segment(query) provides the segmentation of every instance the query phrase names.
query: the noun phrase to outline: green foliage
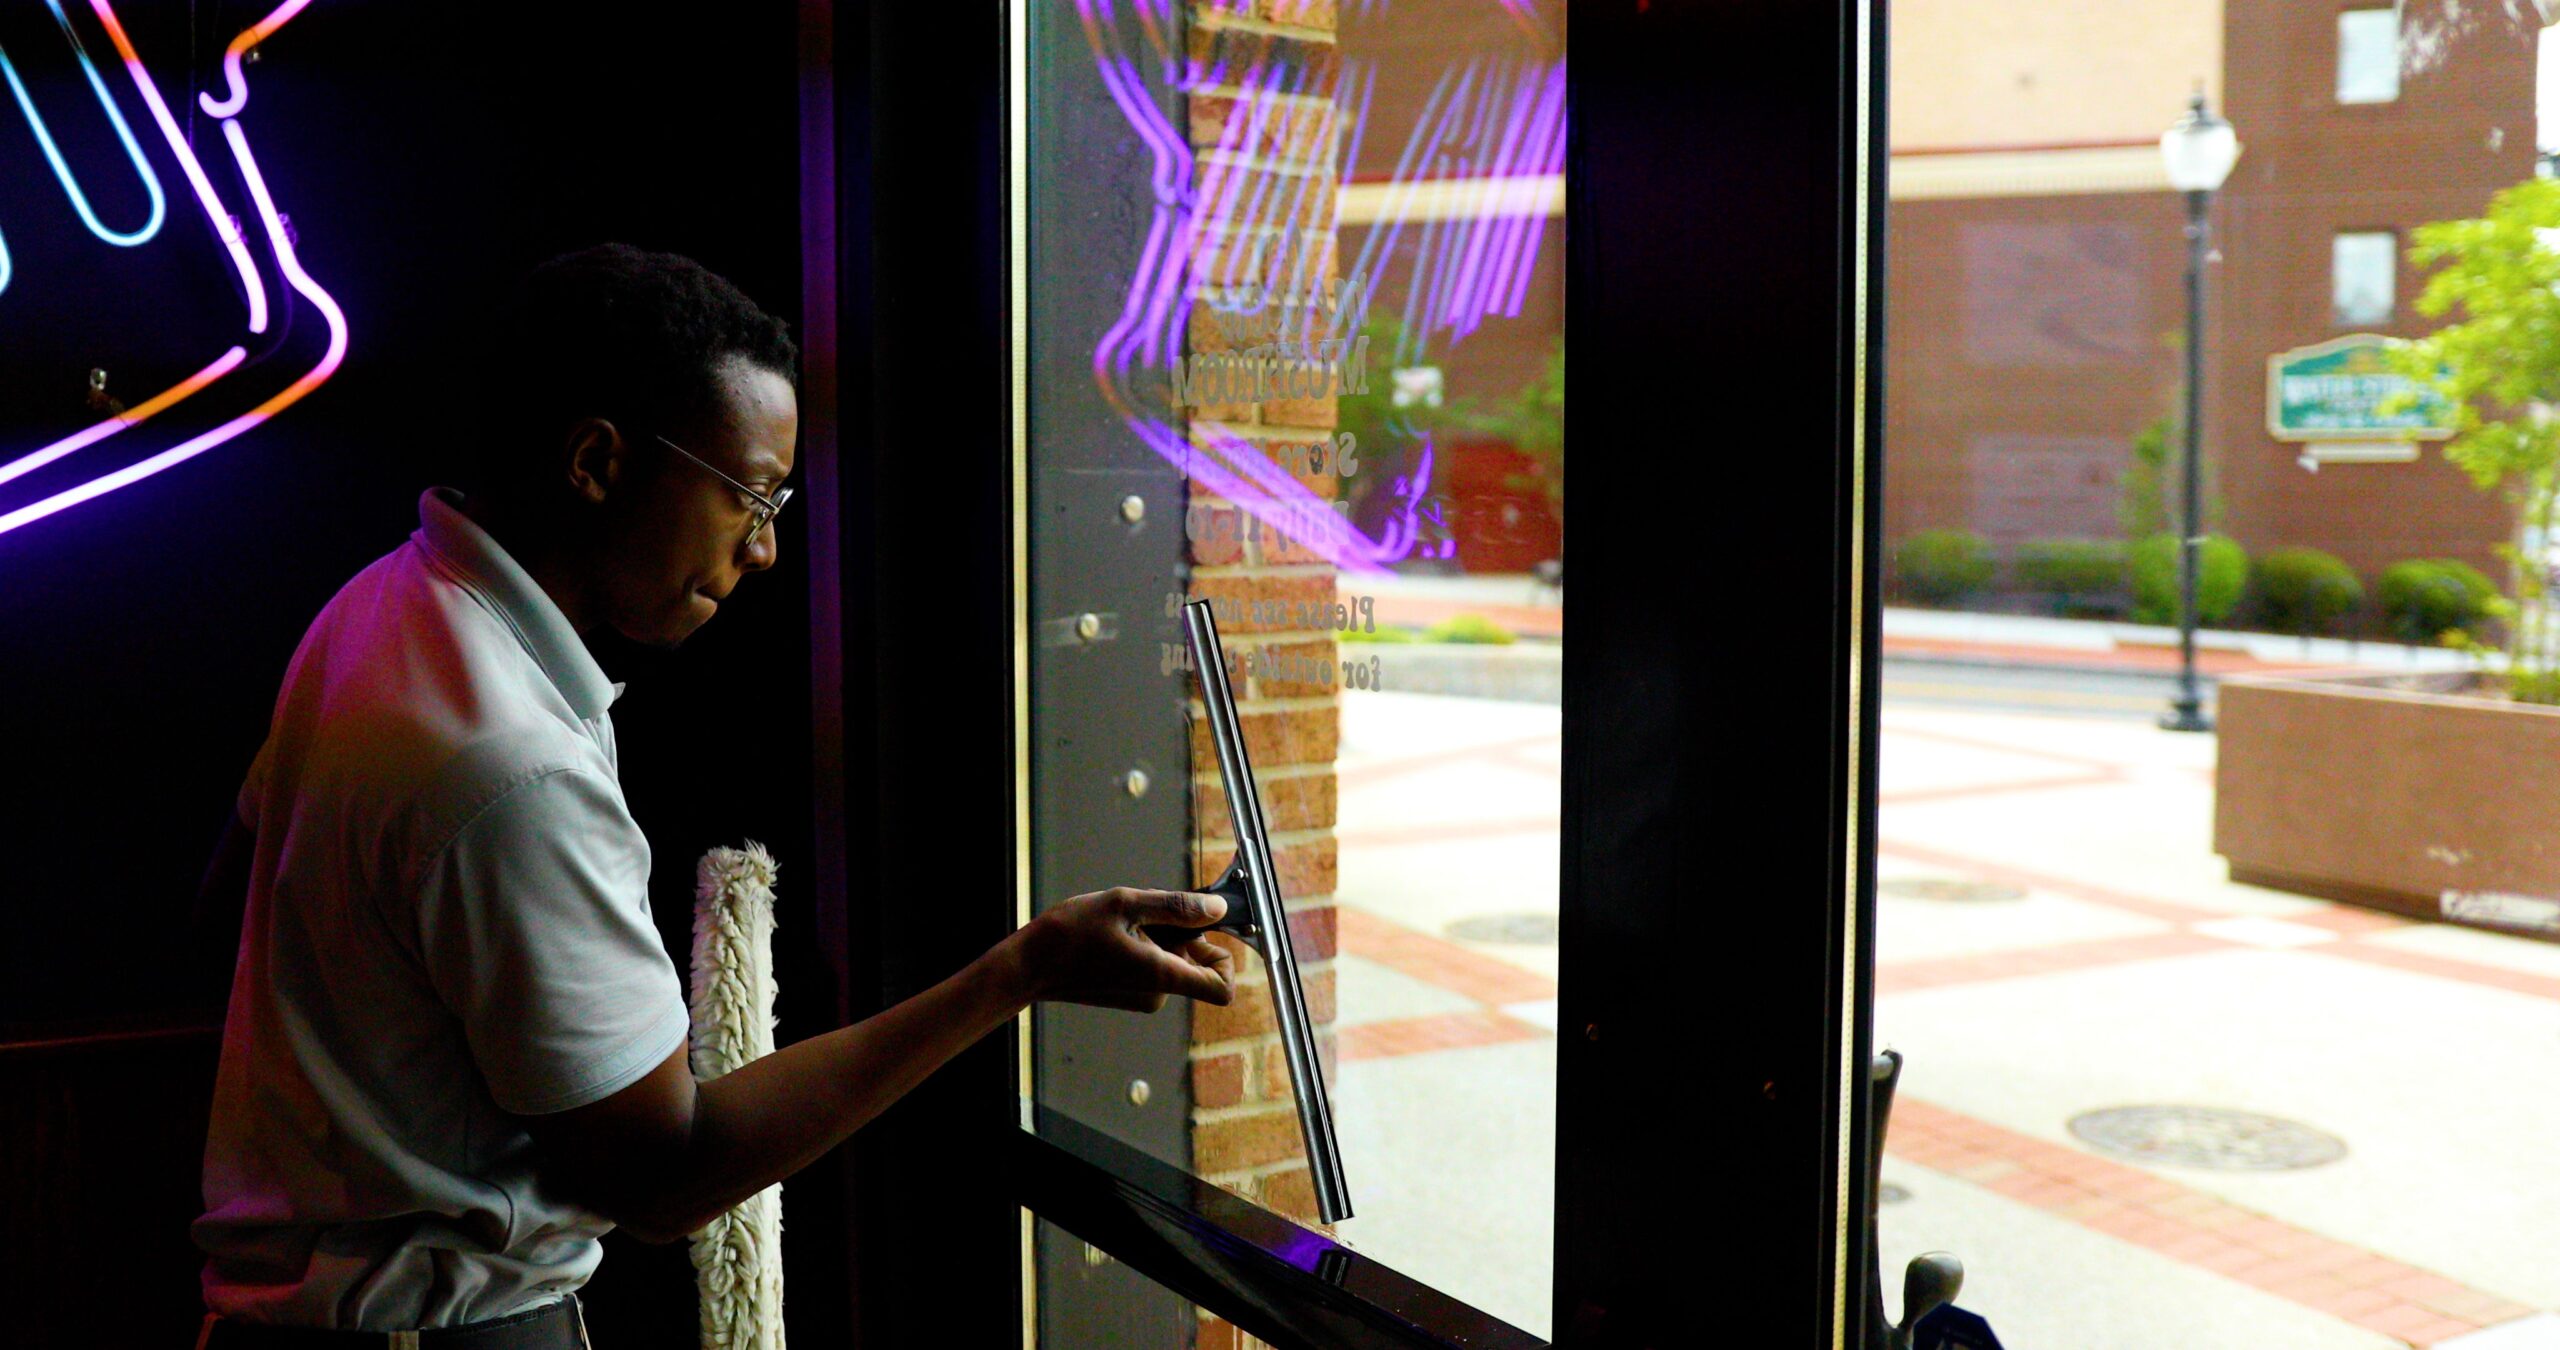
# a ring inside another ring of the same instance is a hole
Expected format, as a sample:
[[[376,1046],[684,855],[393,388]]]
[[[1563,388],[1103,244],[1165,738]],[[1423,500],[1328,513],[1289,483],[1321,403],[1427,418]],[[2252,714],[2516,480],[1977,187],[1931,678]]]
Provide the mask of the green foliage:
[[[1507,645],[1516,642],[1516,636],[1491,619],[1475,614],[1459,614],[1432,626],[1424,632],[1421,639],[1426,642]]]
[[[2392,632],[2407,642],[2437,643],[2450,631],[2470,629],[2486,617],[2498,590],[2484,574],[2455,559],[2407,560],[2386,568],[2377,580],[2376,599]]]
[[[1480,411],[1473,399],[1459,399],[1449,412],[1454,421],[1469,430],[1491,436],[1517,449],[1540,466],[1537,472],[1511,476],[1507,485],[1519,490],[1543,492],[1561,520],[1564,490],[1564,406],[1565,360],[1563,335],[1554,335],[1542,373],[1493,405],[1490,410]]]
[[[1922,530],[1906,537],[1893,549],[1892,567],[1900,596],[1923,603],[1940,604],[1952,602],[1989,585],[1996,573],[1996,564],[1986,539],[1976,532],[1953,529]]]
[[[2305,636],[2327,632],[2363,602],[2363,587],[2355,572],[2336,556],[2314,548],[2280,548],[2262,555],[2249,572],[2249,588],[2258,619],[2269,628]]]
[[[2164,532],[2147,536],[2132,547],[2129,567],[2134,598],[2131,619],[2142,624],[2173,624],[2178,622],[2180,605],[2180,536]],[[2201,626],[2225,623],[2236,609],[2246,586],[2249,564],[2244,548],[2227,536],[2208,535],[2198,548],[2197,621]]]
[[[1341,480],[1342,495],[1357,519],[1371,494],[1386,490],[1396,477],[1418,466],[1418,447],[1426,434],[1444,443],[1449,432],[1463,427],[1459,410],[1451,406],[1395,408],[1392,403],[1395,386],[1392,373],[1400,359],[1416,359],[1410,354],[1398,356],[1405,332],[1393,311],[1373,308],[1353,336],[1366,338],[1366,394],[1343,394],[1336,399],[1337,432],[1352,434],[1362,465],[1360,471]],[[1434,476],[1445,474],[1445,453]]]
[[[2057,614],[2114,612],[2127,580],[2127,548],[2121,541],[2108,539],[2050,538],[2021,542],[2012,559],[2012,575],[2022,588],[2050,593]]]
[[[2496,490],[2515,507],[2514,534],[2499,550],[2510,566],[2505,592],[2488,606],[2490,617],[2507,620],[2503,675],[2510,696],[2525,702],[2560,703],[2560,670],[2555,670],[2543,558],[2529,555],[2523,541],[2551,537],[2560,485],[2560,426],[2550,415],[2560,396],[2560,252],[2542,244],[2539,231],[2560,229],[2560,179],[2534,178],[2498,191],[2483,217],[2434,222],[2416,227],[2408,256],[2416,265],[2440,264],[2413,303],[2418,313],[2434,319],[2459,309],[2465,317],[2390,351],[2392,368],[2440,394],[2452,405],[2454,434],[2442,452],[2484,491]],[[2455,629],[2456,644],[2485,657],[2492,650]],[[2398,395],[2380,408],[2386,414],[2405,409],[2414,399]]]
[[[2182,422],[2175,414],[2164,414],[2134,433],[2131,457],[2118,479],[2118,522],[2125,536],[2134,539],[2181,528],[2180,461],[2184,446]],[[2208,455],[2202,463],[2201,522],[2207,531],[2219,528],[2224,515],[2212,459]]]

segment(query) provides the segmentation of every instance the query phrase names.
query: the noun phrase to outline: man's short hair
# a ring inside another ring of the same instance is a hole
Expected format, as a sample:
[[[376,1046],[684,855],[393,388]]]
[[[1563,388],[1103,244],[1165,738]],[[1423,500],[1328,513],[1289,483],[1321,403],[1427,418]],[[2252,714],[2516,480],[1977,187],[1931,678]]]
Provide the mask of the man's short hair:
[[[735,285],[689,258],[613,242],[552,258],[528,274],[502,319],[496,342],[514,356],[491,371],[477,474],[480,487],[519,483],[573,421],[590,416],[607,418],[635,439],[714,415],[720,407],[716,370],[733,354],[784,377],[797,389],[797,350],[783,321],[766,312]]]

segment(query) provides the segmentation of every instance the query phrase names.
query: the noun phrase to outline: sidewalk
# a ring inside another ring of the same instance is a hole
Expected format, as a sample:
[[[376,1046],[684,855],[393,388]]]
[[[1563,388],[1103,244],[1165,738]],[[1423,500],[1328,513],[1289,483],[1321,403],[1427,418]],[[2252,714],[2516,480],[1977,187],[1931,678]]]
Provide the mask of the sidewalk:
[[[1375,621],[1382,626],[1424,628],[1463,614],[1476,615],[1490,620],[1524,639],[1560,639],[1563,635],[1563,592],[1526,574],[1444,576],[1398,575],[1382,577],[1344,576],[1339,584],[1343,595],[1373,596]]]
[[[2560,1350],[2560,1266],[2552,1262],[2547,1216],[2560,1206],[2560,1175],[2538,1166],[2560,1090],[2516,1066],[2537,1063],[2560,1030],[2560,944],[2404,918],[2232,882],[2211,843],[2215,742],[2133,723],[1899,704],[1888,695],[1881,714],[1874,1042],[1907,1055],[1887,1134],[1879,1230],[1889,1307],[1908,1259],[1926,1250],[1954,1251],[1967,1267],[1962,1305],[1988,1317],[2008,1345],[2100,1350],[2279,1347],[2289,1350]]]
[[[2181,663],[2177,628],[2116,622],[1935,610],[1888,606],[1882,611],[1883,655],[1889,659],[2041,669],[2174,673]],[[2473,659],[2461,652],[2439,648],[2206,629],[2196,634],[2198,671],[2210,675],[2351,667],[2410,671],[2470,669]]]
[[[1880,715],[1874,1040],[1907,1056],[1886,1139],[1879,1233],[1887,1310],[1899,1310],[1903,1266],[1921,1251],[1953,1251],[1967,1268],[1962,1305],[1989,1318],[2009,1346],[2082,1350],[2560,1350],[2560,1263],[2552,1262],[2548,1215],[2560,1211],[2560,1174],[2537,1164],[2560,1106],[2560,1085],[2529,1072],[2560,1034],[2560,943],[2420,921],[2232,882],[2211,841],[2215,738],[2176,735],[2139,720],[1926,705],[1886,693]],[[1342,696],[1335,957],[1307,968],[1337,999],[1337,1127],[1360,1213],[1339,1227],[1341,1241],[1538,1335],[1548,1335],[1560,947],[1522,921],[1556,913],[1562,714],[1558,707],[1358,690]],[[1888,608],[1887,651],[1899,659],[2174,667],[2173,629]],[[2211,670],[2354,664],[2386,669],[2457,665],[2461,654],[2213,631],[2199,636]],[[1424,578],[1425,584],[1343,590],[1421,605],[1545,610],[1559,632],[1562,603],[1532,604],[1524,579]]]
[[[1883,657],[1894,660],[2023,669],[2174,674],[2180,667],[2179,634],[2172,626],[1886,606],[1882,613]],[[1381,626],[1425,627],[1464,613],[1489,619],[1525,639],[1561,639],[1564,633],[1564,591],[1545,586],[1529,575],[1345,577],[1343,592],[1374,597],[1374,615]],[[2348,667],[2407,671],[2471,669],[2473,658],[2454,650],[2389,643],[2206,629],[2196,633],[2198,670],[2206,676]]]

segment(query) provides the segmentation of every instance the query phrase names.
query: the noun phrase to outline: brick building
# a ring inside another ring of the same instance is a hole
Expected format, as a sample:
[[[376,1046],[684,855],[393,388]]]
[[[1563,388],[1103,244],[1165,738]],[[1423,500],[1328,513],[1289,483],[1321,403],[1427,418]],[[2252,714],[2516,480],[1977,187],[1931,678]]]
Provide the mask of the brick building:
[[[2298,464],[2303,448],[2267,433],[2267,358],[2353,332],[2415,337],[2434,325],[2411,306],[2425,279],[2404,257],[2415,225],[2482,213],[2494,191],[2535,173],[2535,23],[2490,6],[2448,25],[2420,4],[2406,16],[2356,0],[2157,0],[2093,10],[1989,0],[1957,10],[1906,6],[1894,16],[1888,264],[1886,540],[1937,526],[1975,529],[2004,554],[2028,538],[2120,536],[2117,507],[2135,432],[2179,407],[2185,318],[2183,202],[2166,180],[2156,142],[2197,86],[2236,128],[2243,153],[2214,205],[2205,322],[2204,457],[2223,509],[2218,526],[2252,553],[2304,545],[2333,552],[2367,577],[2401,558],[2452,556],[2500,575],[2492,546],[2509,536],[2508,508],[2427,448],[2411,461]]]

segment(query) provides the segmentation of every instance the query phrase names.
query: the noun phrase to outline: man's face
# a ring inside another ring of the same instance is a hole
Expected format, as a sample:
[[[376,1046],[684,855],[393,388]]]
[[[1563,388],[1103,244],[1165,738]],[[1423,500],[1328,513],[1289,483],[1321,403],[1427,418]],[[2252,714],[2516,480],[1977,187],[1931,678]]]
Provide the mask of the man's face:
[[[750,545],[745,541],[757,513],[755,502],[704,467],[654,439],[660,435],[770,500],[793,469],[797,426],[796,400],[787,378],[733,355],[719,367],[719,412],[699,424],[667,428],[633,427],[623,431],[635,472],[626,509],[612,513],[600,591],[607,623],[632,641],[663,648],[674,647],[709,620],[747,573],[773,566],[787,516],[767,523]]]

